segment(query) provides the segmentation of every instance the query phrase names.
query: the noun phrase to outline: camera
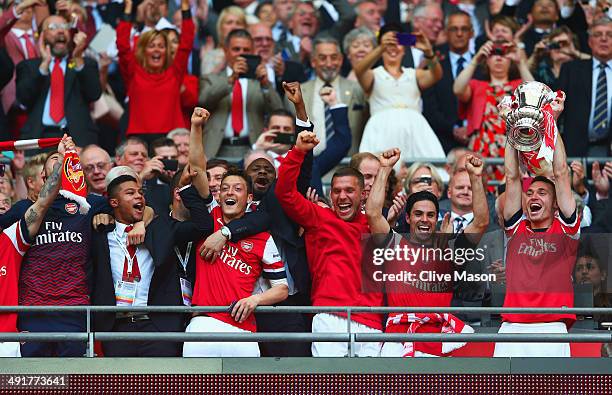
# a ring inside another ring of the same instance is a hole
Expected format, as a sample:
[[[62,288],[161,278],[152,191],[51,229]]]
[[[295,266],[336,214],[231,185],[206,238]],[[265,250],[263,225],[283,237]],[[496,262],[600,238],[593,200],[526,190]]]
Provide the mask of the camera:
[[[547,45],[547,49],[550,50],[559,50],[561,47],[559,43],[557,42],[551,42]]]
[[[492,50],[491,52],[491,56],[495,55],[502,56],[506,55],[507,53],[507,47],[503,45],[495,45]]]

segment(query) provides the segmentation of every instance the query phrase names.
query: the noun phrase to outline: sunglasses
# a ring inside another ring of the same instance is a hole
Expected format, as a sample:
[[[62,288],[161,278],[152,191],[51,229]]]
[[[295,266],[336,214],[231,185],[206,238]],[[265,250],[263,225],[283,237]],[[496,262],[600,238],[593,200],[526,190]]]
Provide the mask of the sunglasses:
[[[424,183],[428,185],[432,185],[432,177],[430,176],[425,176],[417,178],[416,178],[410,181],[411,185],[416,185],[422,183]]]

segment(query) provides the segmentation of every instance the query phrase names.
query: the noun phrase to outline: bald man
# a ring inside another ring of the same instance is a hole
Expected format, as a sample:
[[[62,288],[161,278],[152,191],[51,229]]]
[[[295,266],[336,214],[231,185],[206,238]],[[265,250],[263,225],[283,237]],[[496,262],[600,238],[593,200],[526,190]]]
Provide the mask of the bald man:
[[[112,167],[111,158],[107,151],[96,145],[92,144],[85,147],[81,152],[80,156],[88,188],[88,192],[100,195],[106,195],[106,187],[105,180],[106,176]]]

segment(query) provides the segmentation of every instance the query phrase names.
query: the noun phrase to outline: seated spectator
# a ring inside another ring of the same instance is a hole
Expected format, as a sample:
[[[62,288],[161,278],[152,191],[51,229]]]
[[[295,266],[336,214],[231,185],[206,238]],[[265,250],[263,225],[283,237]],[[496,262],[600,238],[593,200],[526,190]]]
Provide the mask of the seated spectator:
[[[428,59],[428,69],[405,68],[400,64],[406,48],[398,44],[397,35],[400,30],[399,26],[385,26],[380,30],[379,46],[365,57],[354,69],[356,75],[364,91],[369,97],[370,109],[372,114],[366,126],[359,150],[363,152],[381,152],[398,145],[402,153],[402,161],[406,162],[414,158],[444,158],[444,151],[437,137],[421,113],[420,106],[420,90],[427,89],[442,78],[442,69],[427,37],[422,32],[415,32],[417,39],[416,47],[421,49]],[[382,57],[383,65],[372,70],[371,67]],[[396,163],[398,171],[402,163]],[[413,143],[419,140],[419,144]]]
[[[212,114],[210,121],[206,124],[205,145],[207,158],[215,156],[237,158],[242,157],[262,132],[264,117],[271,112],[282,107],[282,103],[278,93],[272,88],[264,63],[259,63],[253,71],[242,55],[254,53],[252,36],[245,30],[240,29],[231,31],[226,38],[225,50],[228,67],[219,73],[203,75],[200,94],[200,101]]]
[[[558,84],[561,67],[564,63],[577,59],[586,60],[590,59],[590,55],[583,53],[579,50],[579,46],[577,38],[567,26],[561,26],[553,31],[535,45],[534,50],[529,59],[530,69],[536,80],[545,84],[554,89]]]
[[[126,132],[127,136],[136,135],[148,142],[163,136],[171,130],[185,125],[180,106],[180,88],[187,70],[187,64],[194,37],[194,25],[190,15],[189,4],[187,0],[182,1],[183,19],[181,41],[175,59],[172,58],[167,36],[164,32],[155,30],[148,31],[140,35],[135,50],[131,49],[130,34],[132,25],[129,21],[132,13],[132,0],[126,0],[124,9],[125,19],[117,28],[117,45],[119,52],[119,63],[122,76],[127,86],[127,93],[129,97],[128,126]]]
[[[358,81],[353,69],[355,65],[362,61],[367,54],[374,50],[376,46],[376,37],[374,33],[365,27],[362,27],[354,29],[345,36],[343,42],[343,50],[350,64],[351,69],[349,73],[346,77],[347,80]]]
[[[467,133],[469,140],[468,145],[469,149],[485,157],[503,157],[506,144],[506,129],[505,122],[501,119],[497,106],[504,96],[511,95],[521,82],[534,80],[524,60],[519,60],[519,48],[515,45],[510,43],[489,41],[481,47],[472,60],[456,78],[453,86],[453,90],[459,101],[459,112],[461,119],[467,119]],[[486,80],[482,81],[473,78],[476,69],[480,63],[484,63]],[[494,178],[500,181],[503,177],[503,169],[499,166],[494,169]]]
[[[96,145],[88,145],[82,149],[80,157],[88,188],[89,193],[95,194],[103,196],[106,195],[106,188],[105,179],[112,166],[110,155],[103,149]]]
[[[187,164],[188,160],[189,150],[189,130],[182,128],[177,128],[168,133],[167,138],[172,139],[178,151],[178,158],[179,168],[183,168]]]
[[[98,130],[90,115],[90,104],[96,101],[101,95],[101,89],[96,61],[83,57],[87,44],[85,32],[73,34],[66,19],[58,15],[51,15],[43,22],[41,36],[46,50],[41,52],[41,57],[27,60],[18,64],[16,71],[17,101],[27,108],[28,118],[21,131],[21,138],[27,139],[45,137],[60,137],[63,133],[62,128],[68,128],[77,145],[82,146],[98,142]]]
[[[228,65],[226,57],[225,48],[227,37],[231,31],[238,29],[247,29],[246,13],[239,6],[229,6],[222,10],[218,18],[216,28],[217,43],[217,48],[207,48],[207,46],[202,46],[202,50],[200,54],[201,64],[201,69],[200,76],[219,73]]]

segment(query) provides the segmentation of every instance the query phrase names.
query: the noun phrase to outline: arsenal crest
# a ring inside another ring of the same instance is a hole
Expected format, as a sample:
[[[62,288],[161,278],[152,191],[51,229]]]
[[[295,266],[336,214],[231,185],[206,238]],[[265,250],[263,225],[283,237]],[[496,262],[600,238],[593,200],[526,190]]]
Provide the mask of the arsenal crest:
[[[78,206],[76,203],[70,202],[65,204],[65,211],[70,214],[72,215],[76,214],[78,210]]]
[[[64,173],[65,177],[77,192],[85,188],[86,184],[85,182],[85,178],[81,164],[78,158],[73,156],[68,156],[64,162]]]
[[[253,243],[249,241],[241,241],[241,247],[244,251],[249,252],[251,251],[253,247]]]

